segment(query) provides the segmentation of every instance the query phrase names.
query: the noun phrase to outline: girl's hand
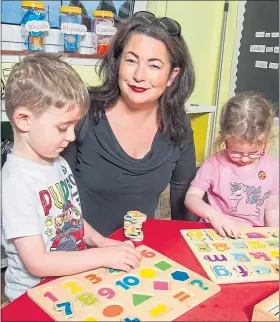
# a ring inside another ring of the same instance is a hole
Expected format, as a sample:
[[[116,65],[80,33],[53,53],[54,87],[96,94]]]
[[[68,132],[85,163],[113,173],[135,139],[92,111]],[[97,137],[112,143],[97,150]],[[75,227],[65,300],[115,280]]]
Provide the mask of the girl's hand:
[[[210,217],[208,217],[209,221],[216,231],[220,236],[225,237],[238,238],[240,234],[240,228],[241,228],[230,216],[222,214],[223,213],[217,213]]]

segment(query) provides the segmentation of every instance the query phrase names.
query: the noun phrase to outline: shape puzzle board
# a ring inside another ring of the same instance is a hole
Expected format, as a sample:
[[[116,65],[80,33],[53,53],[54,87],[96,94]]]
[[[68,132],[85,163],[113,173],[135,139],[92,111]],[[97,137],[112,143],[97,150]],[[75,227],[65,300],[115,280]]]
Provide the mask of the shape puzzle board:
[[[128,273],[116,270],[101,268],[57,279],[29,290],[27,295],[48,314],[55,320],[62,321],[67,317],[69,321],[121,321],[128,322],[151,321],[172,321],[220,291],[220,287],[209,280],[188,269],[149,247],[142,245],[136,248],[142,255],[140,266]]]
[[[268,297],[256,305],[255,305],[253,314],[252,321],[279,321],[279,291]]]
[[[275,228],[260,227],[260,228],[252,227],[242,231],[239,238],[233,239],[228,237],[224,238],[220,236],[212,229],[201,229],[181,230],[181,234],[201,264],[211,280],[219,284],[268,281],[279,280],[279,229]]]

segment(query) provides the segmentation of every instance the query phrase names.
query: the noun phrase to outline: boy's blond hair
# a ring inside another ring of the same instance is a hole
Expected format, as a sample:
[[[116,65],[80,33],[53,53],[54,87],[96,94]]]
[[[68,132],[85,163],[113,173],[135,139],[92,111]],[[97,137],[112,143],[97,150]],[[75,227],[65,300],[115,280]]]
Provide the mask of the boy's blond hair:
[[[61,108],[67,104],[79,104],[81,108],[81,114],[84,115],[87,111],[89,107],[89,96],[88,91],[82,80],[76,71],[67,63],[61,59],[61,55],[53,53],[38,53],[34,55],[29,55],[25,57],[19,62],[14,65],[8,78],[5,89],[5,107],[7,116],[11,122],[15,111],[18,107],[26,107],[37,115],[51,107]]]
[[[237,94],[228,100],[222,109],[220,119],[220,131],[216,141],[216,150],[219,151],[224,147],[224,144],[229,137],[235,137],[235,138],[246,142],[257,143],[265,142],[271,140],[273,137],[272,131],[273,127],[274,117],[273,106],[262,94],[255,92],[242,92],[244,93]]]

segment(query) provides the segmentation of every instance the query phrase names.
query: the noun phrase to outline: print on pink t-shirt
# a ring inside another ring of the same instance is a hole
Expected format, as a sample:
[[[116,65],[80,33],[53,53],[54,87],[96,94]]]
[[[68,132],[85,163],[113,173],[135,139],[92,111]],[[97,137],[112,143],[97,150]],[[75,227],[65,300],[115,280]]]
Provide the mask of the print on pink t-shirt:
[[[264,212],[269,202],[269,197],[279,193],[279,162],[270,156],[266,155],[262,157],[252,165],[243,167],[232,162],[223,150],[211,156],[206,160],[198,171],[196,176],[191,184],[208,193],[209,204],[218,211],[231,216],[241,224],[247,224],[260,226],[264,226]]]

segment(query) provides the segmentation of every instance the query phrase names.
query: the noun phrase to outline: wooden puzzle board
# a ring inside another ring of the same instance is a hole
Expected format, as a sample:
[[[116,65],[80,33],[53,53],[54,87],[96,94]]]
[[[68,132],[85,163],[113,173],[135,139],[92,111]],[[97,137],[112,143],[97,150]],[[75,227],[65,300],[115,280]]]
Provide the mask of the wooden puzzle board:
[[[29,297],[56,321],[63,321],[67,316],[69,321],[123,321],[127,322],[150,321],[172,321],[220,291],[220,287],[209,280],[190,270],[158,252],[144,245],[136,248],[142,255],[141,266],[128,273],[110,269],[101,268],[78,274],[60,278],[28,290]],[[62,304],[70,301],[72,308],[72,318],[69,309],[69,304]],[[54,307],[60,307],[63,311],[56,311]]]
[[[255,305],[253,314],[252,321],[279,321],[279,291],[278,291],[265,299],[256,305]]]
[[[211,280],[219,284],[268,281],[275,281],[279,279],[279,228],[269,228],[263,227],[259,228],[251,227],[241,232],[241,236],[237,239],[233,239],[228,237],[224,238],[220,236],[212,229],[199,229],[181,230],[181,234],[201,264]]]

